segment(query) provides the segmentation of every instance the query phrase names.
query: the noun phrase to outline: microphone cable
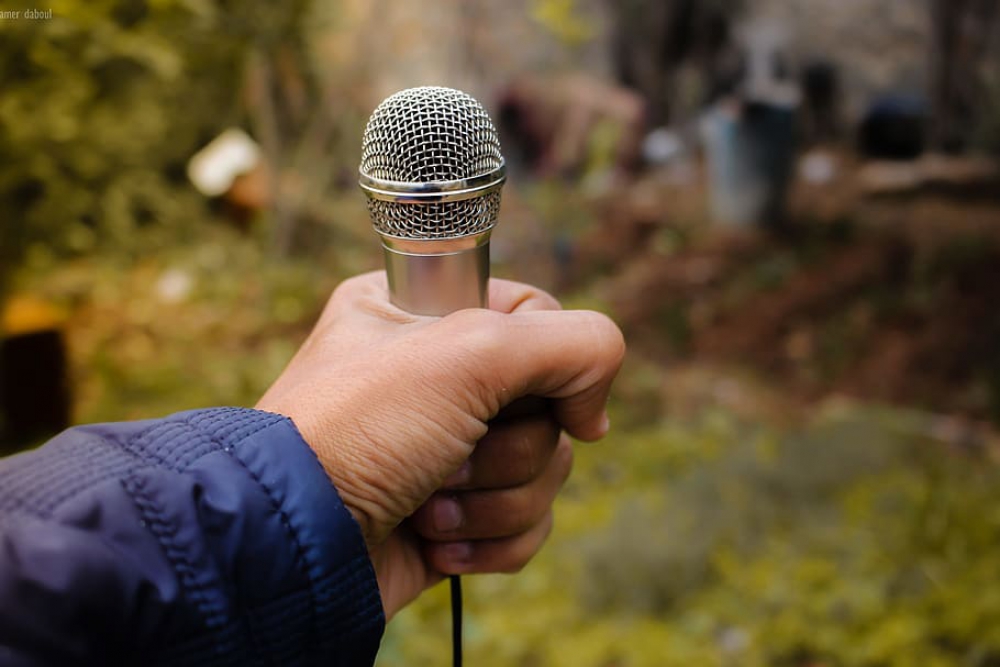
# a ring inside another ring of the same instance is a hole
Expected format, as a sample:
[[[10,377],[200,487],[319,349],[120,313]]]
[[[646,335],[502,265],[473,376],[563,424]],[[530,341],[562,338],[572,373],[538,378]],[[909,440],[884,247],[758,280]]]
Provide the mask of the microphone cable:
[[[452,657],[453,667],[462,667],[462,624],[463,616],[462,601],[461,580],[459,575],[450,575],[450,584],[452,625]]]

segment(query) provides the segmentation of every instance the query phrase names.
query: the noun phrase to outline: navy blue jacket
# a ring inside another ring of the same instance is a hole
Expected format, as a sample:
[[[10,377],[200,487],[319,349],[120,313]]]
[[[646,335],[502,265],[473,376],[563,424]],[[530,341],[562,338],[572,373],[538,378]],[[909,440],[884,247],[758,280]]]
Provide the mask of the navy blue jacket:
[[[338,666],[372,665],[384,626],[383,606],[361,533],[314,455],[288,418],[238,407],[183,412],[161,420],[86,426],[70,429],[37,450],[0,460],[0,666],[78,665],[309,665]]]

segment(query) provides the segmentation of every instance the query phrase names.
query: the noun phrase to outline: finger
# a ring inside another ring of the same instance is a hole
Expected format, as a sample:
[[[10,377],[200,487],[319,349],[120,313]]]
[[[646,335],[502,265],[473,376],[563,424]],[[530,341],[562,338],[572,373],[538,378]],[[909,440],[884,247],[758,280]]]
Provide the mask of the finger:
[[[494,489],[516,487],[527,483],[541,475],[548,465],[560,440],[560,428],[553,418],[546,416],[538,416],[531,418],[523,418],[512,421],[491,423],[487,435],[479,441],[473,453],[463,466],[446,480],[443,486],[447,490]]]
[[[463,369],[481,401],[481,407],[488,421],[502,407],[522,396],[536,396],[553,399],[553,412],[560,424],[572,435],[583,440],[595,440],[604,436],[608,429],[605,408],[612,381],[621,365],[625,350],[624,340],[618,327],[606,316],[590,311],[529,311],[505,315],[483,310],[467,310],[453,314],[440,321],[441,329],[433,332],[449,342],[447,348],[441,346],[434,352],[464,359]]]
[[[327,302],[316,328],[317,332],[331,332],[334,324],[348,324],[337,329],[335,335],[340,344],[344,343],[346,337],[355,331],[370,340],[375,333],[401,333],[400,325],[428,325],[438,318],[418,315],[405,311],[391,302],[386,271],[374,271],[346,279],[338,285]]]
[[[491,279],[488,286],[489,304],[490,309],[505,313],[545,310],[560,310],[561,306],[555,298],[546,292],[532,286],[522,283],[500,279]]]
[[[388,303],[388,281],[385,271],[373,271],[345,279],[336,286],[327,303],[326,311],[339,308],[367,299],[380,299]]]
[[[516,400],[502,408],[490,424],[497,423],[515,421],[528,418],[537,418],[546,416],[554,420],[550,402],[546,399],[534,396],[526,396]]]
[[[429,542],[424,544],[424,557],[432,568],[444,574],[501,573],[515,573],[521,570],[538,552],[551,532],[553,524],[553,517],[551,509],[541,520],[527,531],[518,535],[500,539],[438,543]]]
[[[392,321],[418,319],[425,319],[418,316],[414,316],[393,305],[390,300],[387,275],[385,271],[373,271],[349,278],[340,283],[331,295],[325,312],[353,312],[358,309],[346,307],[352,304],[360,304],[381,317]],[[560,310],[561,306],[555,298],[546,292],[527,284],[501,279],[491,279],[488,286],[488,297],[491,310],[507,313],[537,310]]]
[[[430,541],[449,541],[491,539],[513,536],[527,531],[544,517],[569,474],[572,466],[573,452],[570,441],[566,438],[557,448],[550,463],[541,475],[524,485],[514,488],[457,492],[441,492],[435,495],[413,515],[411,524],[418,535]]]
[[[531,310],[560,310],[561,306],[557,299],[543,290],[527,284],[498,278],[491,278],[488,285],[488,296],[491,309],[506,313]],[[388,303],[389,298],[387,274],[383,269],[358,275],[342,281],[335,290],[331,300],[352,302],[360,298],[367,298],[373,295],[380,297]]]

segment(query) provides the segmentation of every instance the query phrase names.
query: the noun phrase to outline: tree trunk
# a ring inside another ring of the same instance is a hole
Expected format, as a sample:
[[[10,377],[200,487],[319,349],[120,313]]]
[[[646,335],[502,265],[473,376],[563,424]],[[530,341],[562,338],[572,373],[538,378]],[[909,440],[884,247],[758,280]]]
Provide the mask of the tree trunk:
[[[981,109],[983,88],[983,65],[992,40],[996,38],[999,0],[931,0],[932,42],[931,69],[931,88],[932,118],[931,139],[935,148],[949,152],[966,149],[973,137]]]

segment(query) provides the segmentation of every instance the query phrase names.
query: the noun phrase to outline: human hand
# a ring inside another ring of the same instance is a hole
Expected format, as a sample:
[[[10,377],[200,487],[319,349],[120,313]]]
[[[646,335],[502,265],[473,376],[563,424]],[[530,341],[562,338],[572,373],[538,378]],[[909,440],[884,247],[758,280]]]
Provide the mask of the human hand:
[[[377,575],[387,618],[447,574],[519,570],[538,550],[551,528],[551,505],[570,468],[572,456],[569,440],[559,430],[584,440],[600,439],[608,429],[603,406],[625,350],[620,332],[607,317],[587,311],[560,311],[553,297],[526,285],[493,279],[490,284],[490,309],[470,309],[437,319],[405,313],[388,302],[385,274],[378,272],[347,280],[336,290],[310,337],[256,407],[290,416],[314,451],[361,528]],[[517,415],[520,397],[548,398],[548,411]]]

